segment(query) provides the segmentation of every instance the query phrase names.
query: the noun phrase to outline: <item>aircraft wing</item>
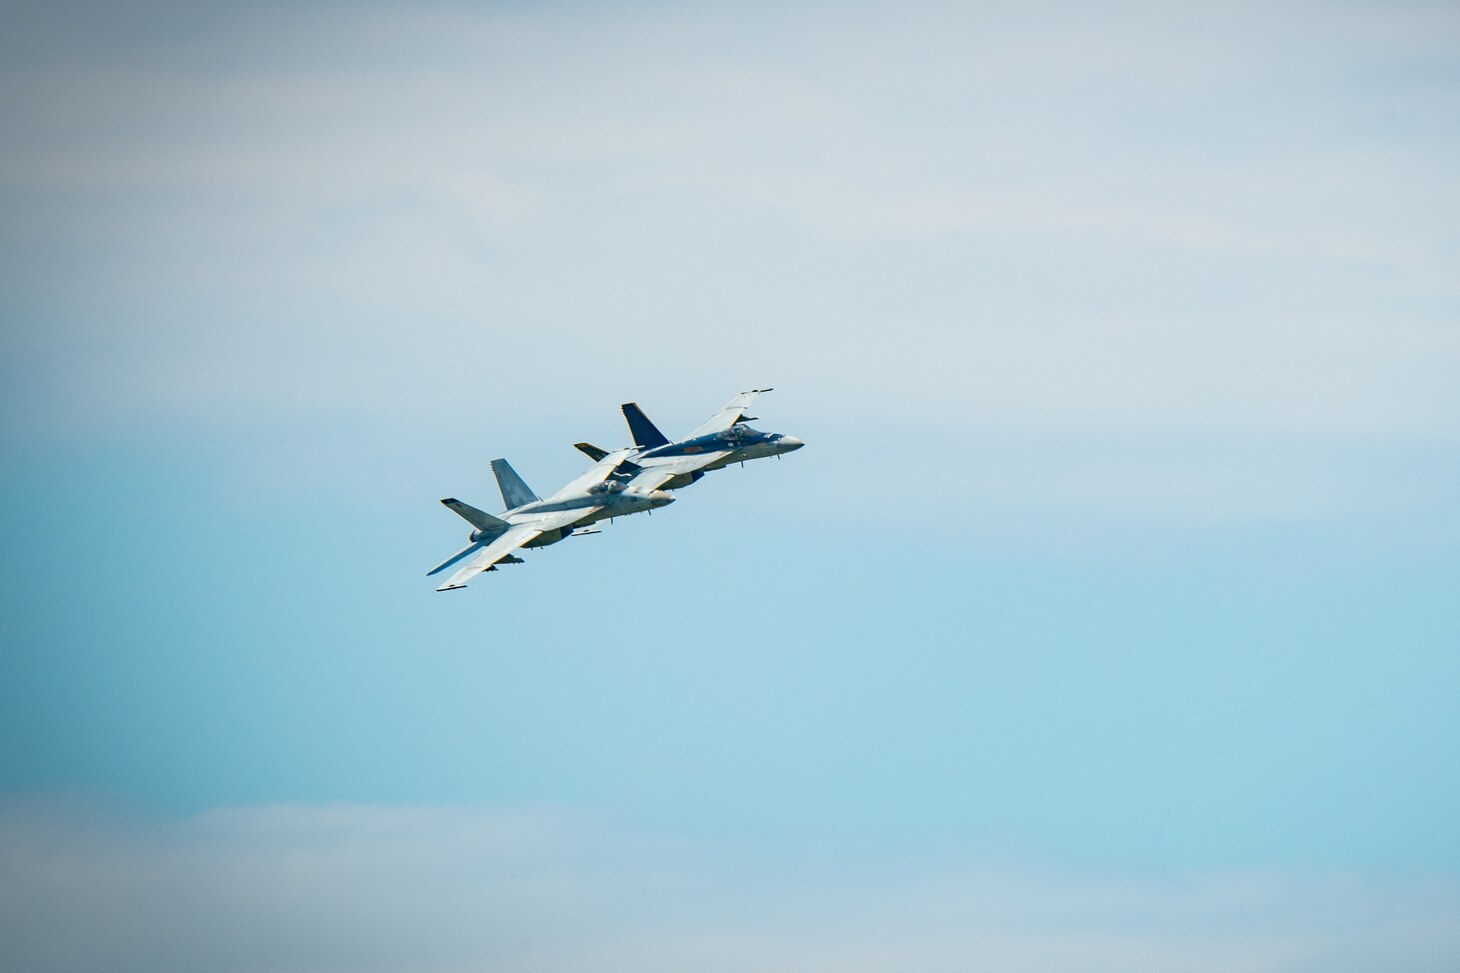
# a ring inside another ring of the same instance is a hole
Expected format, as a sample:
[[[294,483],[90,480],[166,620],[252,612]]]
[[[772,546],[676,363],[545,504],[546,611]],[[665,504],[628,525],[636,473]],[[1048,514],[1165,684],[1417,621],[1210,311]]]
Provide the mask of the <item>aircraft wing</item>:
[[[623,460],[634,452],[631,447],[608,452],[584,473],[569,483],[548,499],[553,500],[581,494],[585,492],[591,487],[607,478]]]
[[[728,403],[704,423],[691,432],[687,438],[691,439],[728,429],[741,420],[753,401],[761,392],[772,391],[768,389],[754,389],[743,392]]]
[[[672,479],[676,474],[671,471],[664,471],[660,469],[647,469],[634,477],[628,485],[628,489],[646,493],[658,489],[665,483]]]
[[[564,510],[514,516],[514,527],[519,526],[530,527],[540,533],[546,532],[571,525],[603,508],[599,505],[575,508]]]
[[[468,579],[481,572],[491,569],[495,563],[541,534],[544,530],[534,525],[518,524],[513,526],[485,547],[436,590],[443,591],[464,587]]]
[[[715,451],[691,455],[659,458],[651,458],[641,461],[644,469],[629,482],[628,489],[645,492],[657,489],[665,483],[677,476],[694,472],[728,455],[730,451]]]

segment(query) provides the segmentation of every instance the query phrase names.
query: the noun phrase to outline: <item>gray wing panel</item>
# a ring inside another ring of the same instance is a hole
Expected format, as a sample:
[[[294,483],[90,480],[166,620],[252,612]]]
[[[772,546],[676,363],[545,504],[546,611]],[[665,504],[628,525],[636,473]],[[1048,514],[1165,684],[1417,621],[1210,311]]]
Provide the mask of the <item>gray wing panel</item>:
[[[568,497],[580,495],[596,484],[605,480],[621,462],[636,450],[625,448],[607,453],[591,468],[558,491],[548,500],[560,500]]]
[[[684,456],[655,458],[640,461],[646,473],[667,473],[669,477],[692,472],[703,468],[729,455],[731,451],[726,450]],[[644,474],[639,474],[633,482],[637,486]]]
[[[529,527],[541,533],[571,525],[602,509],[602,506],[587,506],[564,510],[520,515],[516,518],[514,526]]]
[[[628,489],[632,491],[646,493],[659,489],[663,484],[674,478],[677,474],[673,471],[660,468],[646,469],[634,477],[628,485]]]

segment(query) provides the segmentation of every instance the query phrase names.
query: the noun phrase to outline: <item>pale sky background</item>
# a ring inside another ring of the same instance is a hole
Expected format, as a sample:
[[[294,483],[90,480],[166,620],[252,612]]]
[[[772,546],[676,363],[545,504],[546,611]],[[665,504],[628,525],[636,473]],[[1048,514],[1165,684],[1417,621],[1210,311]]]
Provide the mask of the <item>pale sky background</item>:
[[[0,967],[33,970],[439,973],[485,970],[1453,971],[1460,962],[1460,12],[1451,3],[1209,4],[186,4],[11,3],[0,36],[0,495],[5,543],[0,666]],[[542,493],[584,469],[571,442],[626,443],[617,404],[635,398],[668,433],[684,433],[740,389],[761,385],[758,426],[808,440],[794,456],[711,475],[669,508],[554,547],[445,596],[423,572],[466,542],[440,496],[500,509],[487,462],[503,455]]]

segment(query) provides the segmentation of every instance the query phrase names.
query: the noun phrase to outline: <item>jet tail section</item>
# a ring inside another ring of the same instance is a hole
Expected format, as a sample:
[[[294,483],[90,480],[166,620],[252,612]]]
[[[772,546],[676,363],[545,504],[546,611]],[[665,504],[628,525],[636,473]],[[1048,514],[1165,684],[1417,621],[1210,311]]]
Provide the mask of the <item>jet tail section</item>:
[[[640,447],[646,449],[667,445],[669,441],[659,429],[655,426],[634,402],[622,404],[621,409],[633,435],[636,444]]]
[[[493,532],[505,530],[510,526],[508,523],[454,498],[441,499],[441,503],[478,529],[487,532]]]
[[[509,511],[540,499],[526,484],[505,459],[500,458],[492,460],[491,467],[497,480],[505,506]]]

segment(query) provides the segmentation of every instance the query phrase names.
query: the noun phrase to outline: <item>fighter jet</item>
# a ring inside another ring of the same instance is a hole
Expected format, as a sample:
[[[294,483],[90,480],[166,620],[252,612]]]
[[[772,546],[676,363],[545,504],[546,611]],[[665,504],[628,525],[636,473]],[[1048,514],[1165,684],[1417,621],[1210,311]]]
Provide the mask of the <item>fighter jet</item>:
[[[783,454],[801,448],[805,443],[795,436],[761,432],[743,423],[757,419],[745,413],[757,395],[772,389],[751,389],[737,396],[683,440],[671,443],[634,402],[624,403],[621,408],[638,448],[630,451],[622,464],[623,469],[635,473],[630,482],[636,490],[680,489],[700,479],[704,473],[748,460]],[[588,443],[576,443],[575,448],[601,463],[611,453]]]
[[[520,548],[536,548],[556,543],[575,533],[594,533],[580,530],[598,521],[654,509],[673,502],[674,497],[665,491],[626,484],[629,476],[616,470],[633,449],[624,449],[604,454],[591,469],[545,500],[536,496],[505,459],[495,459],[490,463],[507,510],[497,518],[452,497],[440,501],[473,526],[468,546],[427,573],[432,576],[467,557],[471,559],[436,590],[445,591],[466,587],[466,581],[480,572],[496,570],[497,563],[523,563],[512,552]]]

